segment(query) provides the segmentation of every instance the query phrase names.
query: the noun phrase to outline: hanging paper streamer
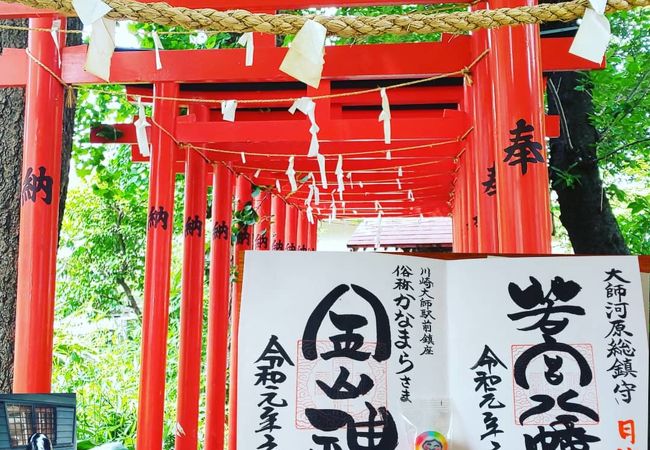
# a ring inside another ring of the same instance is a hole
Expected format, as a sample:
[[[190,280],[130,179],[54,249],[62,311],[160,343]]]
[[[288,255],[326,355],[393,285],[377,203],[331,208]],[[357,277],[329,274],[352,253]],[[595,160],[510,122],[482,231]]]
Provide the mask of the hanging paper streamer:
[[[386,153],[386,160],[390,160],[392,159],[392,155],[390,150],[389,149]]]
[[[352,178],[352,172],[348,172],[347,176],[350,186],[350,188],[354,188],[354,184]]]
[[[337,210],[336,203],[333,197],[333,192],[332,195],[331,208],[331,212],[330,216],[331,220],[336,220],[337,216]]]
[[[248,67],[253,65],[254,45],[254,40],[252,32],[247,32],[242,34],[238,41],[238,44],[246,47],[246,51],[245,64]]]
[[[402,189],[402,188],[400,179],[398,179],[400,178],[396,179],[396,183],[399,191],[400,190]]]
[[[313,190],[313,186],[309,186],[309,192],[307,197],[304,203],[306,205],[304,206],[309,206],[311,203],[313,196],[314,192]]]
[[[381,88],[380,92],[382,103],[382,111],[379,116],[379,121],[383,122],[384,128],[384,140],[385,144],[391,144],[391,115],[389,102],[385,88]],[[391,159],[388,156],[387,159]],[[390,153],[388,151],[387,155]]]
[[[310,224],[314,224],[313,210],[312,210],[311,206],[308,206],[306,209],[306,214],[308,221]]]
[[[72,0],[72,4],[74,9],[84,26],[89,26],[94,25],[94,23],[105,16],[112,8],[101,0]]]
[[[311,177],[312,181],[312,187],[314,194],[314,201],[315,205],[319,205],[320,203],[320,193],[318,188],[316,184],[315,176],[310,171],[309,176]]]
[[[157,71],[162,69],[162,64],[160,54],[160,50],[164,50],[164,48],[161,41],[159,36],[156,30],[152,30],[151,34],[154,44],[155,55],[156,63],[156,67]]]
[[[246,157],[244,152],[241,152],[240,154],[242,163],[245,164],[246,164]]]
[[[398,167],[398,177],[402,177],[403,176],[403,172],[402,167]]]
[[[275,183],[277,192],[280,193],[281,193],[281,188],[280,181],[276,179]]]
[[[84,69],[88,72],[106,81],[109,81],[112,56],[115,48],[115,31],[116,23],[112,20],[101,18],[93,23]]]
[[[298,110],[300,111],[308,117],[310,121],[310,129],[311,139],[307,157],[314,157],[318,155],[319,151],[319,144],[317,135],[320,130],[316,122],[315,115],[315,109],[316,105],[312,99],[308,97],[302,97],[294,101],[294,102],[288,111],[293,115]]]
[[[342,194],[345,189],[344,180],[343,164],[343,160],[342,155],[339,155],[338,158],[337,167],[336,165],[335,175],[337,176],[338,190],[341,196],[341,201],[342,199]]]
[[[362,183],[360,180],[359,185],[359,187],[362,188],[364,187],[363,181]]]
[[[375,206],[375,210],[381,212],[383,208],[382,207],[380,203],[378,202],[380,201],[375,201],[374,204]]]
[[[235,122],[235,114],[238,104],[236,100],[225,100],[221,102],[221,109],[223,120],[230,122]]]
[[[261,172],[261,169],[257,169],[255,173],[254,174],[254,178],[258,178]]]
[[[578,30],[571,46],[568,52],[598,64],[602,63],[604,55],[607,49],[611,36],[611,29],[608,19],[603,15],[598,13],[592,9],[587,8],[581,22]]]
[[[296,171],[295,173],[294,166],[294,156],[289,157],[289,164],[287,169],[285,173],[286,173],[287,177],[288,177],[291,188],[291,192],[295,192],[298,188],[295,177]]]
[[[321,180],[321,184],[324,190],[328,188],[326,171],[325,162],[325,156],[318,153],[317,158],[319,168]]]
[[[312,20],[307,20],[292,42],[288,51],[280,67],[281,71],[306,84],[315,88],[319,88],[324,62],[324,48],[326,33],[326,28],[322,25]]]
[[[175,435],[179,437],[185,436],[186,434],[183,428],[179,422],[177,422],[175,426]]]
[[[603,15],[604,15],[606,8],[607,4],[607,0],[589,0],[590,7],[591,6],[598,14]]]
[[[60,38],[61,20],[59,19],[54,19],[52,22],[52,26],[50,32],[51,35],[57,50],[58,60],[59,67],[61,67],[61,60],[60,41],[59,36]]]
[[[411,201],[415,201],[415,198],[413,193],[412,190],[409,190],[407,194],[407,198]]]
[[[136,131],[136,137],[139,149],[141,155],[146,157],[150,155],[149,143],[146,128],[150,126],[146,119],[146,114],[144,105],[142,103],[140,97],[138,100],[138,110],[139,108],[138,119],[134,123]]]

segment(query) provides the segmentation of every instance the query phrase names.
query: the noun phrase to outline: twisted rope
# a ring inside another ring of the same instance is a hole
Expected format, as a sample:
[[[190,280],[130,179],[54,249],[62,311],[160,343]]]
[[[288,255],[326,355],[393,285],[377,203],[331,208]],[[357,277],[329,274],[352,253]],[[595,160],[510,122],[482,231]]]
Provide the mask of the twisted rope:
[[[243,10],[220,11],[212,9],[191,9],[183,7],[173,7],[161,2],[144,4],[134,0],[105,0],[113,9],[106,17],[116,20],[127,20],[208,31],[241,33],[250,31],[282,35],[296,34],[308,19],[312,19],[325,26],[329,34],[343,37],[414,34],[427,34],[440,32],[459,34],[483,28],[562,21],[567,22],[582,17],[588,4],[588,0],[576,0],[560,3],[485,10],[432,13],[413,13],[401,15],[359,16],[338,16],[275,14],[253,13]],[[70,0],[3,0],[9,3],[20,3],[34,8],[54,10],[68,16],[76,16]],[[650,0],[608,0],[607,12],[650,6]]]

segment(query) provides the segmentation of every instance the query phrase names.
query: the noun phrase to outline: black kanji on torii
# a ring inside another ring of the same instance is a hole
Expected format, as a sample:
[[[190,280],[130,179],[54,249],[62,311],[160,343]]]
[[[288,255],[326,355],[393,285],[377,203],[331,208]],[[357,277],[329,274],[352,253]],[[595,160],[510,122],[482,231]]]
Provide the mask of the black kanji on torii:
[[[194,218],[188,215],[185,225],[185,236],[194,236],[194,233],[196,230],[198,238],[202,235],[203,223],[199,216],[195,214]]]
[[[513,144],[505,149],[506,156],[503,161],[511,166],[520,164],[522,175],[527,173],[529,163],[540,163],[545,161],[544,157],[541,151],[543,146],[538,142],[533,141],[533,133],[535,130],[533,126],[528,124],[524,119],[519,119],[516,123],[516,128],[509,132],[513,136],[509,141]]]
[[[268,237],[265,232],[262,232],[255,237],[255,249],[258,250],[268,250]]]
[[[487,180],[481,183],[484,188],[484,193],[489,196],[494,196],[496,193],[496,169],[494,163],[492,166],[487,168],[488,176]]]
[[[215,224],[212,235],[213,235],[213,239],[218,239],[222,238],[227,240],[228,238],[229,232],[229,228],[225,221],[222,221],[220,224],[216,223]]]
[[[157,210],[152,206],[150,210],[148,220],[148,224],[149,228],[157,228],[159,224],[161,225],[163,230],[167,230],[169,217],[169,212],[165,210],[163,206],[159,206]]]
[[[52,201],[52,196],[53,180],[51,176],[46,175],[46,168],[42,166],[38,168],[38,175],[36,175],[31,167],[27,169],[22,186],[21,193],[21,206],[28,200],[35,203],[39,192],[43,191],[43,196],[41,197],[45,204],[50,205]]]
[[[237,244],[242,245],[247,244],[245,245],[250,245],[251,235],[249,228],[249,225],[244,225],[240,228],[236,238]]]

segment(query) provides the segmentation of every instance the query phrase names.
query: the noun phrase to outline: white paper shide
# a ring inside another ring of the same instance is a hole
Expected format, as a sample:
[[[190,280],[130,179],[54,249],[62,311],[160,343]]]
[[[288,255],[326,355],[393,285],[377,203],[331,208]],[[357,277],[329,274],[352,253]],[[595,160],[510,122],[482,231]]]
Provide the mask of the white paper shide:
[[[633,257],[501,258],[449,262],[424,258],[371,254],[247,252],[245,263],[238,354],[238,405],[237,438],[239,448],[263,448],[329,450],[405,450],[436,448],[436,442],[447,442],[448,449],[481,450],[488,448],[533,449],[642,448],[647,439],[648,347],[638,264]]]

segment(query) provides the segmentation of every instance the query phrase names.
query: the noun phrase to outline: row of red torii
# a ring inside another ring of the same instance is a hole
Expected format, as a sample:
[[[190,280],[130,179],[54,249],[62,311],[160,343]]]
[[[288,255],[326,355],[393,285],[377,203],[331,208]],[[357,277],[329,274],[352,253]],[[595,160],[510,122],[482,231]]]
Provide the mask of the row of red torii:
[[[343,154],[349,186],[337,208],[337,218],[376,217],[379,207],[383,216],[453,216],[455,251],[491,253],[550,253],[549,189],[544,139],[559,134],[559,118],[543,114],[544,72],[603,68],[568,53],[572,38],[540,38],[538,27],[530,25],[442,37],[441,42],[327,47],[323,79],[318,89],[306,87],[277,70],[287,49],[275,47],[275,37],[256,34],[255,66],[244,67],[244,49],[162,51],[163,70],[156,70],[153,52],[119,51],[112,58],[111,82],[127,85],[127,94],[153,97],[153,126],[149,130],[151,157],[143,157],[137,146],[133,124],[116,125],[122,136],[112,142],[133,144],[133,160],[150,162],[150,177],[137,446],[138,450],[162,448],[169,289],[175,173],[185,172],[184,248],[177,420],[184,432],[176,436],[176,449],[196,449],[200,395],[204,269],[205,226],[208,183],[213,183],[213,232],[211,241],[205,449],[224,448],[228,330],[232,324],[231,347],[236,357],[240,282],[236,282],[230,295],[231,240],[229,235],[234,197],[236,209],[251,200],[251,184],[271,187],[254,200],[261,219],[252,233],[240,233],[233,252],[241,275],[243,252],[249,248],[316,250],[317,220],[332,216],[336,199],[321,201],[314,225],[308,222],[305,210],[309,182],[291,194],[285,175],[287,155],[295,155],[295,169],[301,182],[308,173],[320,173],[316,161],[306,156],[310,136],[308,119],[286,113],[288,98],[326,96],[315,102],[321,153],[326,156],[327,180],[335,189],[338,179],[332,168]],[[49,33],[29,31],[30,59],[23,49],[5,49],[0,57],[0,87],[25,87],[26,95],[14,380],[14,392],[50,392],[61,146],[64,86],[34,60],[49,68],[68,85],[99,84],[100,80],[82,70],[86,46],[62,48],[60,68],[57,50]],[[260,0],[225,1],[174,0],[174,6],[262,10],[400,3],[392,0],[285,0],[269,5]],[[333,97],[328,96],[447,73],[457,75],[390,91],[393,144],[386,146],[377,115],[381,109],[378,93]],[[31,28],[50,29],[56,14],[0,2],[0,19],[29,17]],[[236,123],[223,122],[216,99],[281,99],[274,103],[250,104],[238,109]],[[237,388],[234,378],[230,385],[230,449],[235,450]],[[520,6],[524,1],[493,0],[489,7]],[[485,53],[465,77],[459,72]],[[231,359],[230,376],[237,376],[236,358]],[[232,318],[228,319],[229,298],[233,298]],[[471,4],[471,8],[487,8],[485,3]],[[93,133],[92,142],[107,141]],[[386,152],[398,146],[389,160]],[[47,190],[42,177],[50,177]]]

